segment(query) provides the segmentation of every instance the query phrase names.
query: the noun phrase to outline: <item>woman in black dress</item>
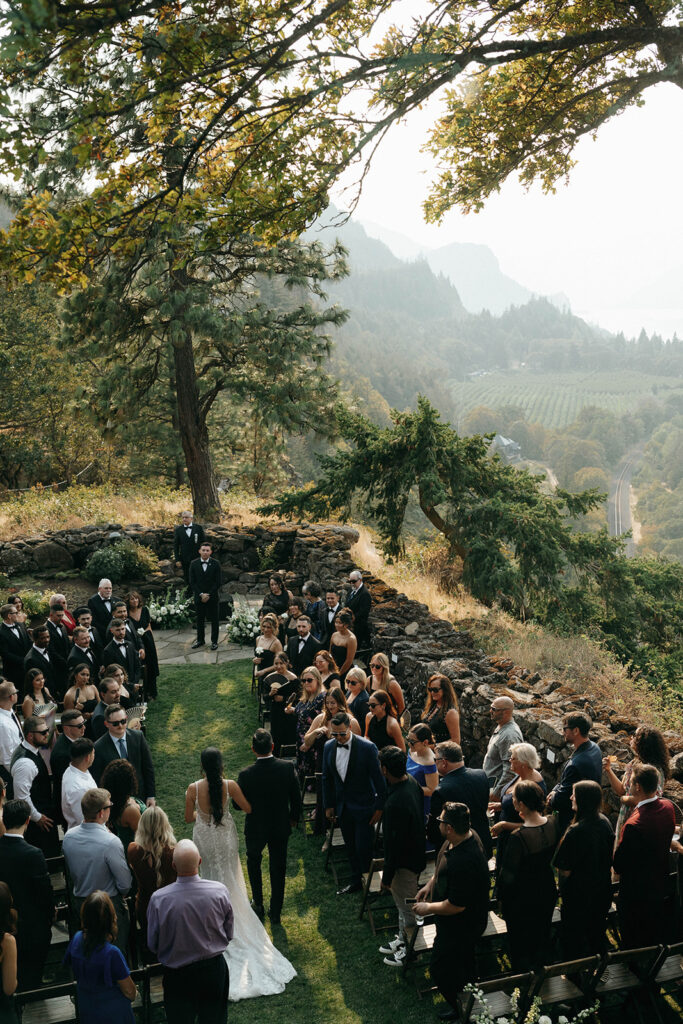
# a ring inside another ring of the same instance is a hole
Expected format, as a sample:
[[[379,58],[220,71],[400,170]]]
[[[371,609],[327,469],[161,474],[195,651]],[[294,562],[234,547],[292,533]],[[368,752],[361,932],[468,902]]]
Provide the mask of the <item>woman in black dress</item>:
[[[85,663],[78,663],[71,671],[68,681],[68,688],[64,696],[63,705],[65,711],[74,709],[82,713],[86,724],[85,735],[90,739],[90,721],[93,712],[99,701],[99,692],[97,684],[91,677],[90,667]]]
[[[368,705],[369,710],[365,721],[365,736],[373,742],[379,751],[390,745],[395,745],[405,752],[405,742],[398,722],[391,713],[391,702],[389,696],[383,691],[377,691],[370,694]]]
[[[498,893],[507,928],[511,964],[513,971],[529,971],[543,964],[544,957],[552,957],[550,935],[553,911],[557,900],[557,892],[552,866],[552,862],[559,836],[556,818],[544,816],[545,798],[541,789],[535,782],[517,782],[513,799],[515,808],[522,821],[522,826],[509,835],[498,881]]]
[[[351,629],[353,622],[353,614],[349,611],[343,608],[335,618],[335,630],[330,639],[330,654],[339,667],[339,672],[342,683],[345,679],[346,674],[352,666],[357,648],[357,640]]]
[[[269,592],[265,597],[261,607],[264,611],[271,612],[276,615],[280,623],[279,640],[284,641],[284,631],[283,616],[287,615],[290,601],[293,596],[286,587],[282,578],[276,573],[272,573],[268,581]]]
[[[427,685],[427,700],[420,719],[431,728],[436,743],[451,741],[460,744],[460,727],[458,702],[450,679],[443,674],[434,674],[429,679]]]
[[[137,642],[141,641],[145,654],[143,663],[144,679],[144,693],[146,699],[155,699],[157,695],[157,681],[159,674],[159,666],[157,650],[151,626],[151,617],[141,594],[133,589],[127,596],[126,601],[129,623],[131,628],[135,631]]]
[[[261,617],[261,632],[256,641],[253,660],[254,670],[254,678],[261,682],[272,672],[275,657],[283,651],[283,647],[278,637],[279,620],[275,614],[268,612]]]
[[[603,954],[606,950],[606,922],[612,899],[611,869],[614,832],[609,821],[601,812],[603,794],[599,784],[588,779],[574,784],[571,800],[575,815],[555,854],[554,865],[558,870],[561,898],[561,939],[564,959],[576,959],[595,954]]]
[[[270,711],[270,724],[274,747],[273,751],[275,756],[279,758],[282,746],[296,744],[296,720],[286,712],[287,705],[296,705],[300,688],[300,681],[296,675],[291,669],[291,664],[286,654],[278,653],[274,658],[273,672],[264,679],[264,687],[271,698]]]

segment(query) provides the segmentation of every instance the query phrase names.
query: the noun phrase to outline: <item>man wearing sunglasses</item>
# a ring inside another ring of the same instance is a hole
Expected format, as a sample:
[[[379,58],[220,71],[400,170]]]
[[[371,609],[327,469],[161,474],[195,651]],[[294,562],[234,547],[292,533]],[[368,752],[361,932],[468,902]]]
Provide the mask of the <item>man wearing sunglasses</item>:
[[[149,807],[155,803],[155,775],[150,752],[145,738],[139,730],[134,729],[128,730],[126,711],[118,704],[112,704],[105,709],[104,717],[106,733],[95,742],[95,759],[92,770],[92,774],[98,784],[106,765],[117,759],[124,759],[129,761],[135,771],[138,785],[138,795]]]
[[[57,856],[59,852],[59,846],[51,778],[45,761],[40,752],[48,743],[49,729],[45,719],[37,716],[31,716],[24,721],[24,739],[12,755],[10,770],[12,775],[15,799],[26,800],[30,809],[30,821],[25,834],[26,841],[42,850],[46,857]]]

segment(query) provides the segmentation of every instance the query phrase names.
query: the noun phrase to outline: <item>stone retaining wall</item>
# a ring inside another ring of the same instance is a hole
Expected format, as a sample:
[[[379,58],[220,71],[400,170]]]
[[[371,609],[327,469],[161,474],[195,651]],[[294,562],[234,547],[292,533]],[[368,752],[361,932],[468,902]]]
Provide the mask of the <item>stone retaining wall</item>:
[[[564,743],[561,717],[570,710],[585,710],[595,723],[590,737],[599,743],[604,754],[614,754],[622,767],[632,758],[628,742],[638,723],[591,697],[553,679],[532,675],[504,658],[488,657],[478,648],[470,634],[431,614],[427,606],[411,600],[369,573],[363,577],[373,596],[374,650],[386,652],[405,693],[407,704],[416,720],[426,700],[426,681],[433,672],[442,672],[452,680],[459,700],[463,746],[468,764],[480,765],[492,727],[488,708],[493,697],[508,694],[516,704],[515,716],[526,740],[534,745],[541,755],[543,775],[552,787],[571,751]],[[357,531],[344,526],[282,523],[265,527],[209,527],[207,531],[223,569],[226,591],[232,594],[266,594],[268,574],[277,566],[291,589],[298,594],[305,579],[314,579],[324,587],[333,581],[343,593],[348,589],[348,574],[355,566],[349,550],[358,539]],[[161,560],[158,576],[141,584],[147,592],[162,589],[178,575],[172,561],[173,529],[150,529],[135,525],[124,527],[114,523],[99,527],[65,530],[0,544],[0,571],[10,574],[50,574],[60,570],[81,570],[92,552],[124,536],[151,547]],[[683,738],[667,733],[674,776],[666,793],[683,807]],[[605,785],[606,802],[614,809],[618,806],[609,786]]]

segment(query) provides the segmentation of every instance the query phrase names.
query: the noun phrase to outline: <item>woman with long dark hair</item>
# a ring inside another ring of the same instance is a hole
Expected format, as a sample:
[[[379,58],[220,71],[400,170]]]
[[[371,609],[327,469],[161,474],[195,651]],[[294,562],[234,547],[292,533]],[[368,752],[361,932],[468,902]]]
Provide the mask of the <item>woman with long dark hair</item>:
[[[427,683],[427,699],[420,719],[431,728],[436,743],[451,741],[460,744],[460,726],[458,701],[450,679],[443,674],[437,673],[431,676]]]
[[[635,802],[630,793],[631,780],[634,768],[639,764],[650,764],[657,768],[659,779],[658,797],[663,791],[664,785],[670,774],[670,759],[668,749],[662,733],[658,729],[645,725],[640,725],[631,738],[630,746],[635,758],[627,765],[621,780],[614,772],[611,757],[603,758],[603,766],[613,791],[622,799],[615,830],[614,849],[618,845],[623,826],[635,808]]]
[[[138,786],[136,773],[132,765],[128,760],[117,758],[107,764],[101,776],[101,786],[111,793],[112,806],[107,827],[121,840],[125,851],[134,839],[145,805],[137,796]]]
[[[149,699],[157,699],[157,681],[159,674],[159,666],[157,649],[151,625],[151,616],[149,610],[145,605],[143,595],[138,590],[131,590],[125,597],[129,624],[135,631],[137,638],[142,644],[145,654],[143,667],[144,677],[144,694]]]
[[[259,918],[250,905],[239,856],[239,845],[236,827],[227,805],[231,798],[243,810],[251,814],[251,806],[237,783],[224,777],[222,755],[218,749],[209,746],[201,754],[203,778],[191,784],[186,792],[185,821],[194,822],[193,839],[202,857],[201,874],[203,878],[221,882],[228,887],[234,915],[234,937],[225,953],[230,973],[230,1001],[279,993],[296,972],[292,966],[273,945]]]
[[[392,707],[389,695],[380,689],[371,694],[367,705],[369,710],[366,716],[365,729],[365,736],[373,742],[379,751],[390,745],[396,746],[405,752],[405,742],[398,722],[391,713]]]
[[[611,868],[614,834],[611,824],[601,812],[603,794],[599,783],[588,780],[582,780],[574,784],[571,800],[575,814],[572,823],[565,833],[555,854],[553,865],[558,869],[561,899],[561,938],[564,958],[569,960],[606,952],[606,920],[612,900]]]
[[[14,1006],[13,996],[17,986],[17,951],[15,935],[17,928],[17,914],[13,907],[12,896],[8,885],[0,881],[0,967],[2,982],[2,989],[0,993],[0,1024],[16,1024],[18,1020]]]
[[[118,932],[116,912],[109,896],[101,890],[97,890],[88,896],[81,908],[81,930],[76,933],[69,944],[63,961],[64,965],[70,965],[77,984],[77,995],[80,1024],[134,1024],[135,1020],[132,1007],[137,992],[123,953],[113,944]]]

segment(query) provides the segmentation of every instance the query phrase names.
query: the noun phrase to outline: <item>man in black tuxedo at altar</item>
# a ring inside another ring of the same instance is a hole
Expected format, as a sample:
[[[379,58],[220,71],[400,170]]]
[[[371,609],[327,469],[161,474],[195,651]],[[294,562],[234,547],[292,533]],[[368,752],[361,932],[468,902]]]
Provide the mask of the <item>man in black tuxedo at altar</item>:
[[[311,631],[312,624],[310,618],[305,615],[300,615],[296,621],[297,636],[291,638],[288,643],[286,652],[292,666],[292,670],[299,678],[304,669],[314,664],[315,655],[322,649],[322,644],[316,640]]]
[[[245,819],[245,833],[248,875],[252,892],[252,908],[262,920],[264,913],[261,861],[264,848],[268,846],[271,893],[269,913],[272,924],[279,924],[284,896],[288,839],[292,829],[298,822],[301,809],[301,795],[293,763],[273,757],[273,739],[267,730],[257,728],[252,740],[252,749],[256,757],[255,763],[240,772],[237,781],[252,809]]]
[[[363,582],[362,575],[359,570],[353,570],[349,575],[349,580],[351,587],[346,599],[346,608],[353,612],[354,618],[353,632],[356,636],[359,649],[370,647],[370,637],[369,618],[372,602],[371,594]]]
[[[2,658],[2,666],[3,676],[22,690],[24,681],[24,658],[31,647],[31,640],[24,625],[16,623],[17,611],[14,604],[5,604],[0,610],[2,621],[0,628],[0,654]]]
[[[197,619],[197,636],[191,647],[195,649],[205,645],[205,621],[207,617],[211,623],[211,650],[217,650],[219,635],[219,593],[222,582],[221,564],[212,557],[212,545],[205,540],[200,546],[199,555],[190,565],[189,576],[189,583],[194,596]]]
[[[141,663],[137,649],[126,637],[126,622],[120,619],[113,619],[110,624],[111,641],[103,650],[103,662],[105,667],[111,664],[119,664],[125,669],[130,686],[137,686],[141,677]]]
[[[108,578],[102,578],[98,585],[98,592],[89,599],[87,604],[92,614],[92,620],[100,636],[105,643],[108,636],[108,629],[111,619],[115,600],[112,596],[112,583]]]
[[[205,538],[204,528],[193,521],[193,514],[189,511],[184,511],[181,516],[182,522],[174,528],[174,558],[177,565],[181,565],[185,582],[189,583],[189,571],[191,562],[199,556],[199,549]]]
[[[338,896],[360,891],[362,887],[362,873],[368,869],[372,856],[374,837],[374,827],[381,817],[387,793],[386,783],[381,771],[377,748],[374,743],[351,733],[349,714],[340,711],[330,721],[331,739],[326,742],[323,752],[322,780],[323,804],[327,818],[332,821],[336,818],[341,829],[352,872],[350,884],[337,891]]]

